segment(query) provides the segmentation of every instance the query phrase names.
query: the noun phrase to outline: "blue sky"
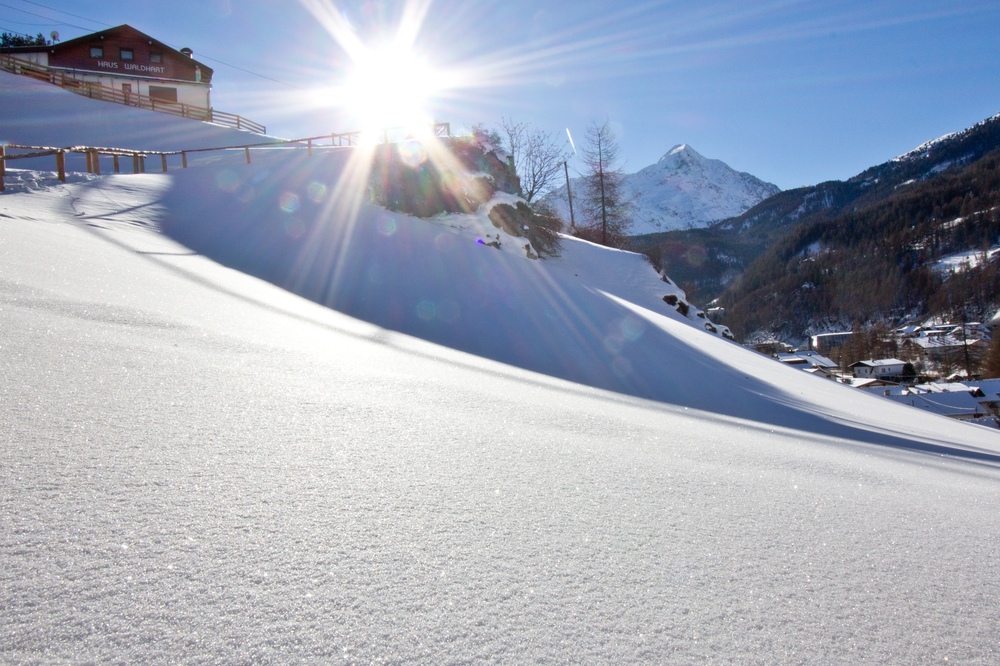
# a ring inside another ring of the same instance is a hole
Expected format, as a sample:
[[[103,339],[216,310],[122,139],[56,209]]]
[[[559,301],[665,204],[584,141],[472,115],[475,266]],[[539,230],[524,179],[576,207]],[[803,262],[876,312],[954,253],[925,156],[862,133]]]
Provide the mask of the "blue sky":
[[[675,144],[687,143],[703,154],[786,188],[849,177],[940,135],[965,128],[1000,111],[1000,49],[996,48],[1000,6],[995,0],[954,3],[884,0],[861,2],[641,2],[514,0],[491,2],[357,2],[234,0],[129,0],[0,0],[0,30],[30,33],[58,31],[64,41],[111,25],[129,24],[175,47],[187,46],[215,71],[213,102],[218,109],[242,114],[267,125],[270,133],[294,138],[355,129],[352,111],[336,91],[353,69],[347,30],[363,44],[377,44],[398,33],[401,22],[412,32],[412,52],[436,71],[450,73],[450,87],[428,102],[432,114],[459,129],[477,122],[492,126],[503,116],[532,123],[563,137],[568,128],[579,145],[589,122],[609,120],[618,133],[625,169],[632,172],[656,161]],[[391,106],[407,104],[406,98],[386,102]]]

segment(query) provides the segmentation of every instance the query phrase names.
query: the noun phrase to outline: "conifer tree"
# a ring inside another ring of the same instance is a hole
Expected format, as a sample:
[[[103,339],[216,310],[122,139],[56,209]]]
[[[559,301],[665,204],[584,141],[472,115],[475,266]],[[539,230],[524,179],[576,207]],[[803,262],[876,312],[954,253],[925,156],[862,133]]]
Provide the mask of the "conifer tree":
[[[1000,378],[1000,331],[994,333],[994,335],[984,358],[981,373],[984,378]]]
[[[624,173],[619,162],[619,145],[608,121],[600,125],[592,122],[586,133],[586,146],[583,152],[583,159],[587,169],[581,200],[581,206],[589,238],[604,245],[620,246],[625,242],[631,221],[634,204],[623,188]]]

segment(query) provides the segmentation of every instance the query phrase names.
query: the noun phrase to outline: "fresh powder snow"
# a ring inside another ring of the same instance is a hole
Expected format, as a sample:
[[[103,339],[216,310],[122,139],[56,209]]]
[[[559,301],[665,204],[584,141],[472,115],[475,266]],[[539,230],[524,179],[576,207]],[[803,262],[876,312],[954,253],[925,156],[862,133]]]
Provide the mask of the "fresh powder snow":
[[[357,188],[352,150],[256,152],[251,166],[229,155],[163,174],[78,176],[61,185],[50,174],[7,169],[8,192],[0,195],[0,592],[0,656],[4,662],[609,663],[997,662],[1000,618],[1000,434],[912,409],[790,369],[709,332],[694,308],[685,317],[661,298],[684,295],[636,255],[565,238],[559,258],[528,259],[521,240],[497,233],[483,211],[422,220],[377,208]],[[51,97],[26,93],[18,121],[3,125],[6,142],[51,145],[126,145],[127,121],[92,130],[91,117],[139,112],[58,92]],[[203,142],[222,129],[142,111],[157,147],[188,149],[181,121]],[[43,84],[0,73],[5,97]],[[45,122],[59,107],[80,102],[79,121]]]

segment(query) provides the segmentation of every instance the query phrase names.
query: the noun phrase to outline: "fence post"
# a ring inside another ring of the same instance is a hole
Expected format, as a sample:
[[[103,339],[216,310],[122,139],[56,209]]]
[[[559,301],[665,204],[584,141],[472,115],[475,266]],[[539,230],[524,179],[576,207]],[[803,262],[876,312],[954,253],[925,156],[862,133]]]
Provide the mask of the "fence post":
[[[246,162],[248,165],[251,164],[250,149],[248,145],[245,149],[246,158]]]
[[[145,167],[145,156],[144,154],[139,156],[139,160],[140,170],[141,174],[146,172]]]
[[[182,159],[182,168],[186,169],[188,167],[187,162],[187,158],[186,151],[182,151],[181,153]]]
[[[162,170],[164,173],[167,172],[167,158],[165,153],[161,153]]]
[[[86,165],[87,173],[92,173],[92,159],[90,151],[85,151]]]
[[[139,173],[139,158],[138,153],[133,153],[132,158],[133,156],[133,174]]]
[[[117,153],[113,155],[113,169],[114,173],[119,173],[120,170],[119,165],[119,156]]]
[[[307,147],[308,149],[307,154],[308,156],[312,156],[312,140],[311,138],[307,140]]]
[[[0,143],[0,192],[5,190],[4,180],[5,172],[5,146]]]
[[[65,160],[65,155],[64,151],[60,150],[56,154],[58,177],[59,181],[65,183],[66,179]]]
[[[92,150],[93,156],[94,175],[101,175],[99,161],[99,154],[97,150]]]

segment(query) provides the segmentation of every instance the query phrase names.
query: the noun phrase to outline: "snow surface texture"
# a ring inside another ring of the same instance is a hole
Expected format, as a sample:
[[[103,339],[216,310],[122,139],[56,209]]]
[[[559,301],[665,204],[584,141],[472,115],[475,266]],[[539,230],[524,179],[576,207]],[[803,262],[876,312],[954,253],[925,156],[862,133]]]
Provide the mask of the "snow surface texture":
[[[717,221],[740,215],[761,201],[781,191],[778,187],[743,172],[737,172],[720,160],[705,158],[689,146],[682,144],[674,147],[657,162],[625,177],[624,186],[626,193],[632,197],[636,206],[629,234],[636,235],[682,229],[706,227]],[[564,219],[570,219],[565,186],[547,197]],[[570,180],[575,202],[581,194],[584,183],[582,177]]]
[[[1000,614],[1000,438],[993,432],[912,410],[784,367],[651,307],[648,275],[632,280],[634,256],[571,242],[560,259],[533,262],[503,243],[499,251],[470,242],[475,216],[422,221],[363,208],[355,228],[374,225],[389,244],[360,231],[341,234],[336,254],[375,252],[368,263],[338,262],[330,291],[377,293],[365,283],[377,276],[387,308],[397,290],[426,296],[411,306],[421,321],[462,323],[507,351],[521,369],[406,335],[415,318],[382,312],[396,331],[307,301],[195,252],[158,232],[207,210],[206,229],[253,212],[239,197],[284,205],[272,222],[304,238],[307,206],[331,206],[315,176],[344,158],[335,153],[307,160],[274,157],[240,175],[221,164],[162,175],[116,176],[0,196],[0,657],[4,662],[405,662],[910,663],[919,662],[996,663]],[[571,361],[584,348],[629,395],[601,390],[530,371],[531,346],[561,340]],[[508,339],[515,329],[524,330],[524,345]],[[503,302],[509,284],[518,303]],[[492,306],[466,311],[477,299]]]

